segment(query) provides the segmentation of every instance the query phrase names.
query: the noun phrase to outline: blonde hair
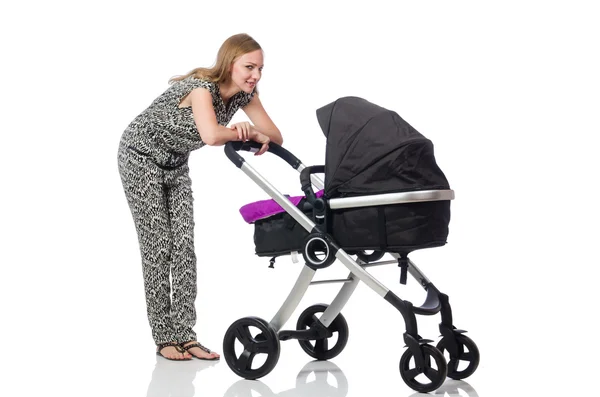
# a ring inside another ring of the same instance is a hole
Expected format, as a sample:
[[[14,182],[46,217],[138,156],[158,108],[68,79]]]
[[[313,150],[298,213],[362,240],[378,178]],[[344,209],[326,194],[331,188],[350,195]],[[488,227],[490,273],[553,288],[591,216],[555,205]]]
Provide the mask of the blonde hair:
[[[227,83],[230,78],[230,67],[238,58],[247,53],[263,49],[249,34],[241,33],[232,36],[225,40],[218,51],[217,58],[215,63],[211,68],[199,67],[194,69],[184,75],[177,76],[170,79],[169,83],[182,80],[192,76],[196,78],[209,80],[215,83]]]

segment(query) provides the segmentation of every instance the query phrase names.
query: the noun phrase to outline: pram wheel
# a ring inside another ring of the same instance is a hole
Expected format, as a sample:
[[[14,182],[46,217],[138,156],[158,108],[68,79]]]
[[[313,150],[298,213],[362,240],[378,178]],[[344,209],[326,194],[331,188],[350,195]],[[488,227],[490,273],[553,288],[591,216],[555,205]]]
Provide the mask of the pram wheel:
[[[448,361],[448,377],[455,380],[465,379],[474,373],[478,366],[480,358],[479,350],[474,342],[468,337],[464,335],[456,335],[455,339],[457,346],[457,354],[449,354],[450,358]],[[437,345],[437,347],[443,354],[445,350],[449,350],[446,347],[447,342],[445,337]],[[465,369],[461,370],[458,369],[461,360],[469,363]]]
[[[328,336],[322,339],[318,339],[312,344],[310,340],[300,340],[298,341],[302,349],[310,356],[319,360],[328,360],[340,354],[347,344],[349,333],[347,322],[340,312],[327,329]],[[324,313],[328,306],[325,304],[317,304],[309,307],[302,312],[299,317],[297,323],[296,330],[305,330],[317,326],[322,326],[318,321],[317,313]],[[337,340],[331,348],[329,345],[329,340],[337,331]]]
[[[276,332],[268,322],[258,317],[245,317],[234,322],[228,329],[225,334],[223,345],[224,356],[228,365],[234,373],[246,379],[254,380],[264,376],[273,370],[278,361],[280,353],[280,343]],[[267,358],[260,367],[253,369],[252,366],[254,358],[258,354],[266,354]],[[236,339],[243,345],[243,351],[240,355],[236,354],[235,347]],[[254,337],[250,331],[250,327],[258,328],[260,332]]]
[[[418,392],[425,393],[438,389],[445,381],[447,374],[447,366],[446,361],[443,355],[437,348],[430,345],[422,345],[425,367],[418,367],[414,362],[414,367],[410,369],[411,360],[413,357],[413,352],[408,348],[401,357],[399,367],[401,376],[405,383],[410,387]],[[422,376],[424,381],[428,379],[430,383],[423,383],[415,378]],[[433,358],[437,368],[432,368],[431,358]]]

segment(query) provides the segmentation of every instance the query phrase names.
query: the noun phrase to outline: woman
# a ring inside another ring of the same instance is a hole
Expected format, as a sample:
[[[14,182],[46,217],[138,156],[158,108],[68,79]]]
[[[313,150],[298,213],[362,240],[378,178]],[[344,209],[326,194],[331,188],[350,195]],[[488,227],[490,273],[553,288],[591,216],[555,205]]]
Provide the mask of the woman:
[[[189,360],[193,357],[208,360],[220,359],[218,355],[196,341],[196,334],[192,329],[196,322],[195,300],[197,291],[196,276],[196,260],[193,237],[194,226],[192,193],[188,162],[189,153],[206,145],[218,146],[233,140],[253,140],[263,145],[256,155],[264,154],[270,141],[282,144],[281,133],[264,110],[256,88],[261,77],[263,66],[263,53],[259,44],[247,34],[238,34],[227,39],[220,48],[215,65],[211,68],[196,68],[186,75],[171,79],[169,88],[151,103],[149,107],[134,119],[122,134],[118,155],[119,172],[138,235],[141,255],[148,317],[158,355],[171,360]],[[242,122],[226,127],[236,111],[242,108],[252,123]]]

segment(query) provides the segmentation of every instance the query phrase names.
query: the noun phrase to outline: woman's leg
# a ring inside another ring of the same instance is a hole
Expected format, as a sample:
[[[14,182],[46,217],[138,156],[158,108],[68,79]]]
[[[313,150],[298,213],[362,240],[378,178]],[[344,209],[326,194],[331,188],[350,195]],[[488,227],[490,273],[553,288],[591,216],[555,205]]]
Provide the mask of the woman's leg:
[[[172,310],[172,320],[176,339],[179,343],[197,338],[193,328],[196,322],[196,315],[195,302],[197,294],[197,278],[196,259],[194,243],[194,226],[193,201],[191,182],[187,165],[183,165],[178,169],[166,171],[167,191],[167,203],[171,225],[173,244],[171,256],[171,268],[173,281]]]
[[[195,302],[197,294],[197,278],[196,259],[194,243],[194,229],[193,198],[188,166],[185,164],[181,168],[169,172],[168,204],[173,234],[172,271],[173,281],[172,319],[177,339],[181,343],[192,344],[196,339],[196,334],[193,330],[196,320]],[[206,358],[218,358],[217,353],[212,353],[198,346],[187,350],[197,357]]]
[[[171,318],[169,267],[169,262],[172,249],[172,237],[166,200],[166,194],[163,184],[163,171],[154,164],[149,159],[126,148],[120,148],[118,157],[119,169],[127,200],[134,220],[139,242],[142,264],[148,319],[156,345],[176,341],[175,333]],[[164,348],[162,353],[171,358],[184,357],[173,347]]]

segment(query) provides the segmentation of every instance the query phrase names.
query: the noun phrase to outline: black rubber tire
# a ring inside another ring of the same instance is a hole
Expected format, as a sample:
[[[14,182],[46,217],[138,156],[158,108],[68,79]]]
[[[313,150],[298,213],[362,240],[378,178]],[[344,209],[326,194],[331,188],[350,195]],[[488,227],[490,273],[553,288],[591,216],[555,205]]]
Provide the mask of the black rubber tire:
[[[245,317],[234,322],[228,329],[225,334],[223,342],[223,349],[225,360],[232,371],[243,378],[251,380],[255,380],[264,376],[271,372],[277,364],[280,354],[280,342],[276,332],[267,321],[257,317]],[[252,361],[257,354],[267,354],[267,358],[261,367],[252,370]],[[237,358],[235,351],[235,342],[237,338],[244,346],[244,352]],[[249,330],[250,325],[257,328],[262,331],[253,338]]]
[[[443,355],[436,347],[426,344],[421,346],[425,355],[426,368],[409,368],[411,358],[413,358],[413,353],[408,349],[405,351],[400,360],[399,368],[402,379],[410,388],[421,393],[427,393],[438,389],[445,381],[447,374],[447,364]],[[414,378],[422,373],[431,381],[428,383],[421,383]],[[431,369],[431,357],[436,362],[437,370]]]
[[[340,354],[345,347],[347,343],[349,335],[349,331],[347,323],[341,312],[330,325],[328,328],[330,331],[338,333],[338,339],[333,347],[329,349],[328,342],[328,338],[315,341],[314,347],[309,340],[298,340],[301,347],[308,355],[318,360],[328,360]],[[316,304],[309,307],[302,312],[298,319],[296,329],[301,330],[307,329],[319,320],[315,313],[323,313],[327,309],[328,305],[324,304]]]
[[[455,335],[459,348],[459,353],[458,357],[451,357],[448,361],[448,377],[455,380],[459,380],[464,379],[472,375],[476,370],[479,364],[480,358],[480,354],[477,346],[470,338],[463,334]],[[437,343],[437,347],[444,355],[445,347],[445,337]],[[469,365],[464,370],[458,371],[458,368],[460,361],[468,361]],[[467,350],[465,353],[465,346]]]

